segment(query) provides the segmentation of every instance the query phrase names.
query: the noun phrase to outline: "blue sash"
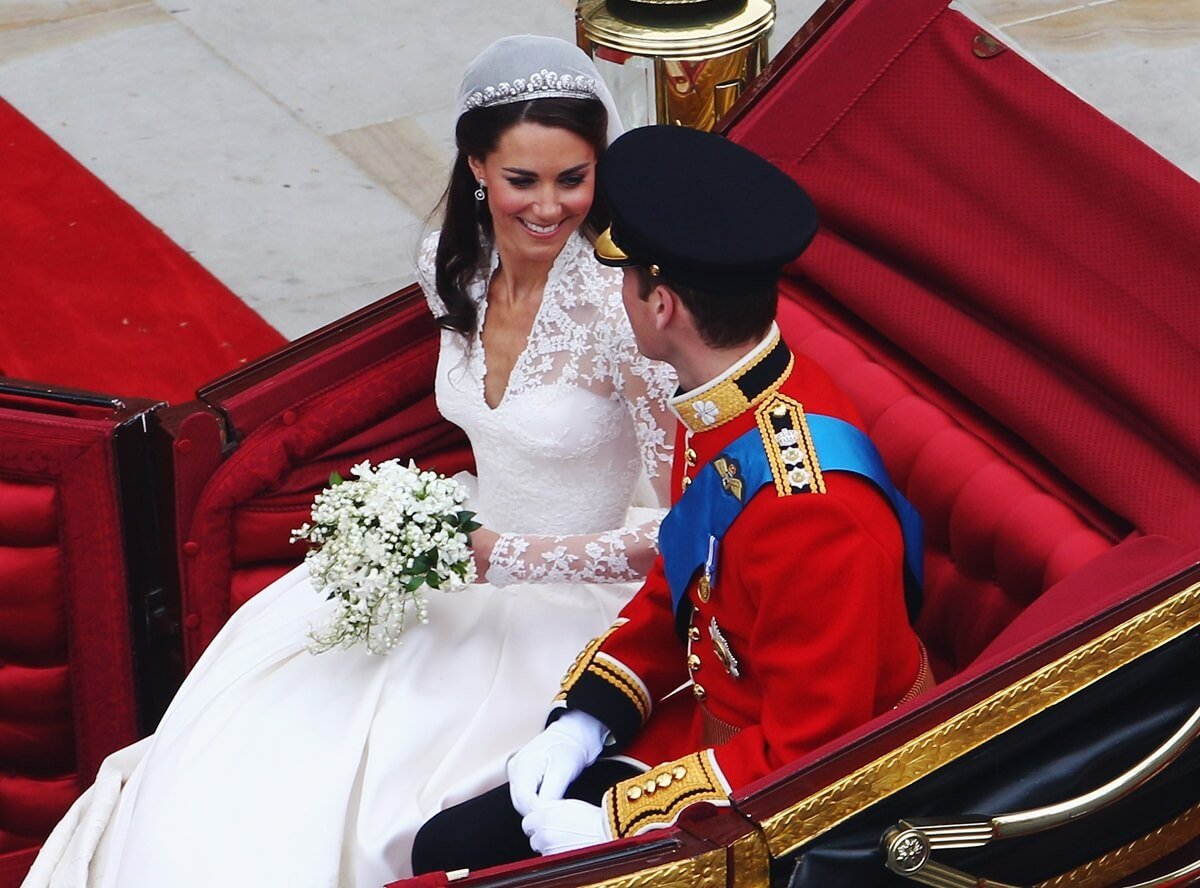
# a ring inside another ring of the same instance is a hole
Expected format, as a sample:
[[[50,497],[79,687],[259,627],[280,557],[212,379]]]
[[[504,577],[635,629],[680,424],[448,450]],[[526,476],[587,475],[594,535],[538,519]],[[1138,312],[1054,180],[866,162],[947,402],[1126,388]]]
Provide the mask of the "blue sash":
[[[735,463],[744,486],[740,499],[726,491],[724,480],[712,462],[703,466],[660,524],[659,544],[677,618],[688,587],[699,568],[706,566],[714,580],[718,545],[743,508],[762,487],[775,482],[759,428],[755,427],[731,443],[719,456]],[[905,593],[910,619],[915,619],[921,607],[923,578],[923,525],[919,514],[891,482],[878,451],[868,437],[853,425],[827,415],[807,414],[807,423],[822,474],[832,471],[850,471],[872,482],[890,502],[902,529],[905,551]]]

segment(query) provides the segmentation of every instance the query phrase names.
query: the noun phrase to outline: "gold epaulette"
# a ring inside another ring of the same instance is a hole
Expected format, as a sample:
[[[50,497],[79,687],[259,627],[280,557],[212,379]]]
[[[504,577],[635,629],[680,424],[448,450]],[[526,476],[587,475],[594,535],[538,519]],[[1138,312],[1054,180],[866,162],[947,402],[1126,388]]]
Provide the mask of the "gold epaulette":
[[[778,392],[774,392],[756,410],[756,418],[778,495],[783,496],[807,492],[826,493],[825,486],[816,452],[801,403]]]
[[[614,838],[633,836],[651,829],[665,827],[674,823],[684,808],[702,801],[718,805],[728,805],[731,789],[717,765],[711,749],[705,749],[674,761],[659,765],[640,775],[620,782],[606,792],[601,804],[606,814],[610,831]]]

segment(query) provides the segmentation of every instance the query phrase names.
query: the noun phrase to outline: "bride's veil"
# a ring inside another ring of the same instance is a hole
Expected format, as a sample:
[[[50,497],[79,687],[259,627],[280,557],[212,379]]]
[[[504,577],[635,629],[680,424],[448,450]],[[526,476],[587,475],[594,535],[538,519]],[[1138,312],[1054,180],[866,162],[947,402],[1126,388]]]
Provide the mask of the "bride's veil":
[[[611,144],[624,130],[614,101],[601,75],[585,52],[569,42],[553,37],[527,34],[501,38],[489,46],[466,67],[456,100],[456,109],[459,116],[469,109],[549,97],[596,98],[602,102],[608,114],[608,140]]]

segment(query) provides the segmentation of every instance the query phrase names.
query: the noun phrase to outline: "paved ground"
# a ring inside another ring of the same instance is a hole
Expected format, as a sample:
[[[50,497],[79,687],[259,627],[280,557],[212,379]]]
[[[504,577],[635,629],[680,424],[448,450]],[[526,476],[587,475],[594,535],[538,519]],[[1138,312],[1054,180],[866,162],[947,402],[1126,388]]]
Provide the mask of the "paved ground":
[[[573,39],[573,0],[0,0],[0,93],[291,338],[310,331],[411,281],[418,232],[440,193],[448,167],[454,91],[463,66],[493,38],[528,31]],[[1092,103],[1197,177],[1200,173],[1200,0],[972,0],[970,10]],[[803,23],[820,0],[778,0],[779,23],[772,38],[773,52]]]

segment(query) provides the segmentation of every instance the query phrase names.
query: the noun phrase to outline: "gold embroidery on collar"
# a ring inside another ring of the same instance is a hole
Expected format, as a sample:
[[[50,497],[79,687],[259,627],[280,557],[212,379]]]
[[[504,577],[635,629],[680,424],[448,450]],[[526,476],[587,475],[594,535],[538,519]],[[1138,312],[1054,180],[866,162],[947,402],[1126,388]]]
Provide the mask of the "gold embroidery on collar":
[[[781,342],[777,331],[768,345],[750,362],[732,375],[688,398],[672,405],[686,427],[695,433],[716,428],[735,418],[760,403],[777,389],[791,372],[794,364],[794,356],[789,354],[787,365],[779,377],[752,399],[748,399],[737,384],[737,380],[743,377],[774,352]]]

